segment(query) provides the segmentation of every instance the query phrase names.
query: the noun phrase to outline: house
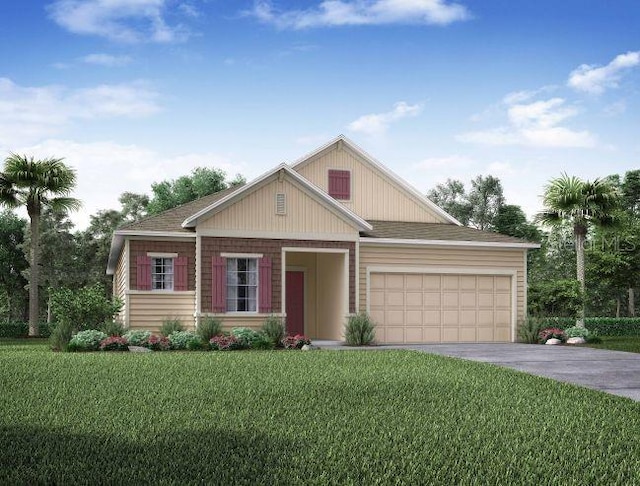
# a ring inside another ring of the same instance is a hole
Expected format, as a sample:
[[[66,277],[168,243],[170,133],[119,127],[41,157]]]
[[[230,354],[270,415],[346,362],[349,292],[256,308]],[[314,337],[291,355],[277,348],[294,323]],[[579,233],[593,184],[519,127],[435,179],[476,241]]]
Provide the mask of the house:
[[[271,314],[285,317],[289,333],[303,333],[313,339],[341,339],[345,320],[351,313],[367,311],[376,322],[378,343],[462,342],[508,342],[516,339],[516,325],[526,315],[526,278],[527,250],[539,246],[519,239],[465,227],[344,136],[340,136],[295,163],[279,165],[246,185],[222,191],[120,228],[114,233],[107,271],[114,277],[114,294],[125,302],[120,317],[127,327],[157,330],[167,318],[179,318],[186,327],[193,328],[203,316],[218,316],[227,328],[239,326],[258,327]]]

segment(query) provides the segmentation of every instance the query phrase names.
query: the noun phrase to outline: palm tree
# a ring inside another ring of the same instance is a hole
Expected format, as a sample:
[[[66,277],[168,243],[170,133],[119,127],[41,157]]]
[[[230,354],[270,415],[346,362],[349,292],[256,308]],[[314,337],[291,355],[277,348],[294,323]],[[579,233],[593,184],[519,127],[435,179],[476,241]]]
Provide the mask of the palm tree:
[[[76,183],[76,175],[74,170],[63,164],[62,159],[50,158],[35,161],[33,157],[11,153],[5,160],[4,170],[0,175],[0,204],[10,207],[26,207],[30,222],[30,229],[31,235],[29,253],[30,274],[29,279],[29,336],[38,336],[39,306],[39,268],[40,220],[42,209],[47,206],[54,209],[67,210],[77,210],[81,205],[80,201],[69,196]]]
[[[543,199],[544,209],[536,218],[543,224],[557,227],[567,223],[572,226],[576,251],[577,277],[584,296],[585,288],[585,260],[584,245],[588,231],[591,226],[605,227],[613,225],[616,210],[619,204],[619,196],[617,190],[605,180],[584,181],[577,177],[564,174],[558,178],[552,179],[546,187]],[[576,324],[580,327],[584,327],[584,303]]]

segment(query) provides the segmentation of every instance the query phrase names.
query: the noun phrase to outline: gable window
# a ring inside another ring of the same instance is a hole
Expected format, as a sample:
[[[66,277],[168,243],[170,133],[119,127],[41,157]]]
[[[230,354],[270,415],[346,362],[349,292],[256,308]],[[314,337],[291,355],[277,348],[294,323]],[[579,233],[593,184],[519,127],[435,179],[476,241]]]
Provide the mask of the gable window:
[[[226,291],[227,295],[226,304],[226,310],[229,312],[257,312],[258,267],[258,258],[227,258],[226,279]]]
[[[328,172],[328,194],[335,199],[342,200],[350,200],[351,196],[350,192],[351,188],[351,182],[350,180],[351,172],[347,170],[340,170],[330,169]]]
[[[174,290],[174,258],[156,257],[152,257],[151,262],[152,274],[151,272],[152,290]]]

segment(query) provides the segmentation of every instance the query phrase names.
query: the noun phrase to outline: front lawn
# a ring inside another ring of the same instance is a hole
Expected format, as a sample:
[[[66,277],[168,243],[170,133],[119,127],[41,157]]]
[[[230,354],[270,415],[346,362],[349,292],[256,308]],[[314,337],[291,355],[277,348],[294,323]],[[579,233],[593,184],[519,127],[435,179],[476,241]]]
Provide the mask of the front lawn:
[[[640,403],[492,366],[409,351],[320,351],[120,353],[51,353],[45,345],[0,345],[0,484],[366,484],[631,484],[640,482]]]
[[[587,346],[600,349],[606,349],[620,351],[624,351],[636,353],[640,353],[640,336],[602,336],[602,343],[588,343]]]

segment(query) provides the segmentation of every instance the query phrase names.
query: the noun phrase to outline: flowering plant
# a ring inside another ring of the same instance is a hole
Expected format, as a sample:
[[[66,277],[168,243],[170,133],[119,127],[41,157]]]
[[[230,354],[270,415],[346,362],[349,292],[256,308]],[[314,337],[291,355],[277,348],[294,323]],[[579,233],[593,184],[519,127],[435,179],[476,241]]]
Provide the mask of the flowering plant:
[[[143,346],[155,351],[165,351],[171,349],[171,344],[168,338],[164,336],[149,335],[146,339],[142,344]]]
[[[550,327],[551,328],[546,328],[540,331],[538,335],[540,342],[543,343],[552,338],[558,339],[565,343],[566,339],[566,335],[564,331],[560,328]]]
[[[312,341],[305,336],[300,334],[293,335],[295,336],[289,335],[282,339],[282,344],[285,349],[301,349],[305,345],[310,345]]]
[[[226,335],[218,335],[211,338],[209,342],[211,350],[217,350],[221,351],[238,349],[242,347],[238,340],[234,335],[224,336]]]
[[[127,340],[123,337],[119,336],[111,336],[104,339],[100,342],[100,351],[128,351],[128,344]]]

